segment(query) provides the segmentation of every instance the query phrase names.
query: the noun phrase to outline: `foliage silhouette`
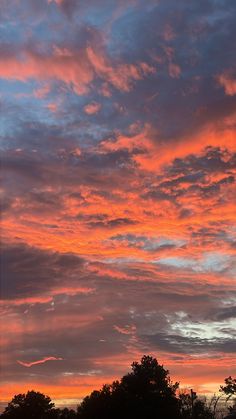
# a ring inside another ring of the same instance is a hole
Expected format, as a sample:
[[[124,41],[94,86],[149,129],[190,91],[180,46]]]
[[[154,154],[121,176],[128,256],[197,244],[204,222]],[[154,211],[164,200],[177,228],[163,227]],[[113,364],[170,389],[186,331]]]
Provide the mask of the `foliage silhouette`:
[[[225,386],[221,386],[220,388],[220,392],[221,390],[226,395],[228,399],[234,395],[236,395],[236,379],[235,379],[230,376],[225,379]]]
[[[54,404],[49,397],[39,392],[32,391],[27,391],[27,394],[19,394],[13,397],[12,401],[8,405],[1,416],[1,419],[53,419],[57,417],[56,412],[54,408]]]
[[[176,396],[176,391],[178,387],[178,383],[173,384],[170,379],[168,370],[165,370],[162,366],[158,364],[157,360],[149,356],[143,356],[140,363],[136,362],[132,363],[132,372],[122,377],[121,381],[115,381],[110,385],[106,385],[99,391],[95,391],[85,398],[78,409],[78,417],[82,419],[110,419],[123,418],[150,419],[155,417],[157,419],[176,419],[180,418],[179,402]]]
[[[225,385],[220,387],[220,391],[223,392],[226,396],[227,397],[226,401],[228,401],[231,397],[236,396],[236,379],[231,376],[225,378]],[[236,419],[236,410],[235,406],[231,406],[228,408],[230,413],[230,414],[226,417],[232,419]]]
[[[214,414],[211,410],[211,409],[207,407],[204,401],[198,399],[198,398],[195,392],[192,397],[190,394],[182,393],[184,394],[180,394],[179,399],[180,403],[181,419],[187,419],[191,418],[198,419],[214,419]]]
[[[77,417],[77,416],[76,412],[72,409],[65,408],[63,409],[57,409],[57,419],[76,419]]]

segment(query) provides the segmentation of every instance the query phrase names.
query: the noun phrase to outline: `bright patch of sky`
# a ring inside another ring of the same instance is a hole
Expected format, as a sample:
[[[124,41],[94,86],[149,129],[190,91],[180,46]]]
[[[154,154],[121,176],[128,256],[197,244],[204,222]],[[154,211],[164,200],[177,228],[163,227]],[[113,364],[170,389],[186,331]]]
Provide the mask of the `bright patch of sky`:
[[[234,268],[233,269],[233,264],[234,260],[232,256],[218,252],[205,252],[200,259],[178,257],[172,256],[174,257],[167,257],[161,258],[155,263],[166,265],[177,268],[190,269],[196,272],[221,272],[229,268],[230,273],[232,273]]]
[[[187,313],[181,312],[176,312],[176,320],[173,320],[173,316],[171,316],[171,322],[168,315],[166,316],[168,321],[171,326],[171,331],[179,334],[185,337],[192,337],[202,339],[207,339],[209,340],[223,338],[232,338],[231,331],[236,329],[236,319],[228,319],[225,321],[211,321],[213,322],[205,321],[194,321],[189,320]]]

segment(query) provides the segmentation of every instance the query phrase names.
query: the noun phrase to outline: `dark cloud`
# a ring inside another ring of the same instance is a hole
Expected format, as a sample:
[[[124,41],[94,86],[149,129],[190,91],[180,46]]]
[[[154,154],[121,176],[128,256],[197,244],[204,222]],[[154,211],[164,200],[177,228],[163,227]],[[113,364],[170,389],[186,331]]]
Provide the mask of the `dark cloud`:
[[[233,304],[233,306],[231,306],[223,308],[219,308],[215,314],[215,316],[213,318],[220,321],[229,319],[234,318],[236,317],[236,308]]]
[[[3,299],[26,298],[40,295],[45,296],[49,292],[53,292],[54,287],[65,288],[70,277],[70,286],[78,285],[83,267],[84,260],[78,256],[67,253],[63,255],[56,252],[43,250],[33,247],[28,246],[23,243],[7,244],[2,247],[1,260],[1,273],[3,280],[1,286],[1,295]]]
[[[172,165],[169,170],[170,174],[174,176],[177,176],[185,172],[187,176],[200,176],[212,173],[222,172],[223,173],[229,173],[236,168],[236,154],[234,153],[232,154],[226,150],[222,149],[219,147],[207,147],[204,154],[200,155],[190,155],[183,159],[175,159]]]
[[[145,338],[148,342],[155,345],[157,349],[172,352],[190,354],[202,353],[210,351],[213,352],[231,353],[235,351],[236,345],[236,339],[230,337],[228,338],[217,338],[211,339],[195,337],[186,337],[173,334],[157,333],[157,334],[146,337]]]
[[[170,239],[163,237],[152,237],[142,236],[131,234],[118,234],[118,235],[110,237],[110,241],[115,243],[116,242],[128,247],[142,249],[148,252],[152,252],[159,251],[181,247],[185,244],[185,240],[178,240]]]
[[[145,197],[159,200],[170,201],[177,204],[179,198],[187,196],[192,197],[197,196],[201,196],[204,198],[211,196],[220,197],[221,190],[224,190],[224,187],[235,182],[235,177],[231,174],[235,172],[235,155],[219,148],[207,147],[202,155],[190,155],[182,159],[175,159],[171,165],[167,167],[163,175],[164,181],[156,182],[155,187],[151,186],[144,196]],[[213,176],[217,174],[221,174],[222,178],[219,180],[215,181]],[[185,209],[185,212],[179,213],[181,218],[186,211],[191,215],[191,211]]]

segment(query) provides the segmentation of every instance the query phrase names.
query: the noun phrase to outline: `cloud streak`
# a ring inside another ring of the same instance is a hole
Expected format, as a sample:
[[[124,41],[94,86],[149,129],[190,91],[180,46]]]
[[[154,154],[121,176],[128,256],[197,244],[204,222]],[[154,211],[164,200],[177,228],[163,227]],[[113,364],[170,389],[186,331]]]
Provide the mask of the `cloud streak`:
[[[25,362],[17,360],[17,363],[25,367],[29,368],[35,365],[42,364],[46,363],[44,362],[53,361],[58,361],[63,360],[63,358],[57,357],[47,357],[36,361],[30,362]]]

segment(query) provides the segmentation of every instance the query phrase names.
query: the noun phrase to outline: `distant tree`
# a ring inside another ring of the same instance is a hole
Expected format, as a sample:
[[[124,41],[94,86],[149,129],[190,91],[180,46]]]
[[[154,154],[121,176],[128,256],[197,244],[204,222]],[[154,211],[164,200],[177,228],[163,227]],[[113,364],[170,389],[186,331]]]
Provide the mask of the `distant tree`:
[[[236,379],[235,379],[230,376],[226,378],[225,379],[225,386],[221,386],[220,389],[220,391],[224,393],[227,397],[227,399],[231,398],[232,396],[236,395]]]
[[[54,404],[49,397],[39,392],[32,391],[28,391],[27,394],[21,394],[15,395],[11,401],[5,409],[2,415],[1,414],[1,419],[53,419],[57,417],[56,412],[54,408]]]
[[[77,417],[77,416],[76,412],[72,409],[65,408],[63,409],[57,409],[57,418],[60,419],[76,419]]]
[[[224,393],[226,396],[226,402],[227,404],[228,400],[234,396],[236,396],[236,379],[231,376],[228,377],[224,379],[225,383],[225,385],[224,386],[220,386],[220,391]],[[235,404],[233,407],[231,406],[228,407],[229,413],[230,414],[226,417],[232,419],[236,419],[236,409]]]
[[[184,393],[180,394],[179,399],[180,403],[181,419],[214,419],[214,414],[208,406],[206,406],[206,403],[198,398],[195,392],[194,391],[191,395],[187,393]]]
[[[192,417],[195,419],[214,419],[214,413],[207,407],[205,402],[197,398],[193,406],[193,413]]]
[[[115,381],[110,385],[106,385],[99,391],[92,392],[91,395],[86,397],[78,408],[78,417],[81,419],[133,419],[149,419],[153,418],[158,419],[176,419],[180,418],[179,402],[176,396],[176,391],[178,387],[178,383],[172,383],[170,379],[168,370],[165,370],[162,365],[159,365],[156,359],[149,356],[143,356],[140,363],[136,362],[132,363],[132,372],[126,375],[119,381]]]
[[[215,418],[216,416],[219,419],[221,418],[222,419],[224,415],[222,409],[222,405],[220,409],[218,407],[220,400],[223,396],[222,394],[216,395],[215,394],[210,398],[209,403],[209,407],[213,413]]]

